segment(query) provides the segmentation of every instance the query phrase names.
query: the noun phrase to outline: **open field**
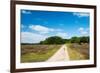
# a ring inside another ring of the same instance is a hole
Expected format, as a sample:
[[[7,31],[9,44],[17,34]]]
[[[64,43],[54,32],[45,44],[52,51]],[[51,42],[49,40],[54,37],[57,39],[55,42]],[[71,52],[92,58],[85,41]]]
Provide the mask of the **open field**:
[[[26,63],[31,62],[42,62],[46,61],[51,58],[51,57],[55,55],[56,52],[57,54],[57,52],[61,47],[63,45],[21,45],[21,62],[24,63],[28,62]],[[65,57],[69,57],[69,60],[84,60],[89,59],[89,44],[87,43],[80,44],[76,43],[69,43],[68,45],[68,42],[65,46],[66,48],[67,46],[68,56]],[[63,55],[65,54],[61,54],[60,53],[59,57]],[[60,58],[56,58],[55,61],[59,59]],[[66,54],[67,55],[67,52]]]
[[[21,61],[22,63],[27,62],[40,62],[48,60],[61,46],[62,45],[21,45]]]
[[[84,43],[80,45],[81,44],[73,43],[74,44],[70,43],[72,44],[67,44],[68,48],[68,52],[69,54],[70,60],[82,60],[89,59],[89,44],[88,43]]]

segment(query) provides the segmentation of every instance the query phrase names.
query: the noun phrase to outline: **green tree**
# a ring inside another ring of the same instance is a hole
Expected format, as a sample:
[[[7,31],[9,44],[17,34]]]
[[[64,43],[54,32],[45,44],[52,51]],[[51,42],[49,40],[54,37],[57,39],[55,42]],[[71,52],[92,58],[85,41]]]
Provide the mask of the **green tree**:
[[[58,36],[52,36],[54,37],[49,37],[45,40],[40,42],[40,44],[63,44],[64,42],[62,38]]]
[[[88,37],[82,36],[84,37],[80,37],[80,43],[89,43],[89,37]]]
[[[77,37],[72,37],[70,40],[71,43],[79,43],[80,41],[81,40]]]
[[[70,41],[70,39],[63,39],[64,44],[65,43],[69,43]]]

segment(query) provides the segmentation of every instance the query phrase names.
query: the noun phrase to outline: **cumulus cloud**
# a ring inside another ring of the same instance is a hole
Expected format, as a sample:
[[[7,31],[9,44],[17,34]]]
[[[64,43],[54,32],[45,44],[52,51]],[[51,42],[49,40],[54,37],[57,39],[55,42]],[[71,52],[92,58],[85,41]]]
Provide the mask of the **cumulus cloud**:
[[[61,29],[57,29],[49,28],[44,26],[38,25],[30,25],[29,28],[33,30],[40,32],[38,33],[43,33],[43,34],[56,31],[61,31]]]
[[[81,27],[77,30],[81,33],[79,34],[86,36],[84,35],[89,35],[89,29],[87,27],[86,29],[82,27]]]
[[[80,32],[85,30],[84,29],[83,27],[82,27],[81,27],[78,29]]]
[[[22,13],[25,14],[31,14],[31,11],[23,10],[22,9]]]
[[[80,17],[88,17],[89,15],[89,13],[85,13],[79,12],[74,12],[73,15]]]
[[[48,37],[44,35],[43,35],[30,32],[21,32],[21,43],[39,43],[41,41],[46,40],[44,39]]]
[[[41,33],[49,33],[50,31],[54,31],[54,29],[48,28],[44,26],[38,25],[32,25],[28,27],[31,29],[37,31]]]

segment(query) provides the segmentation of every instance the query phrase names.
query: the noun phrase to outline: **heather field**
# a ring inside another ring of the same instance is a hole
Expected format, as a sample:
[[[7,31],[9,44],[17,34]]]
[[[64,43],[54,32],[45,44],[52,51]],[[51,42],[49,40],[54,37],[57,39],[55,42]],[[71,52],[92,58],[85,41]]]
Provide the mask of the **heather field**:
[[[40,62],[48,60],[61,46],[62,45],[21,45],[21,61],[22,63],[29,62]]]
[[[33,62],[42,62],[46,61],[56,54],[58,50],[63,46],[61,45],[55,45],[51,44],[53,45],[21,45],[21,61],[22,63],[26,63],[30,62],[28,63]],[[70,62],[71,61],[76,60],[85,60],[89,59],[89,44],[87,43],[80,43],[82,44],[74,43],[66,43],[65,47],[66,46],[67,47],[68,55],[69,56],[65,56],[66,58],[69,57]],[[58,57],[62,56],[63,52],[62,54]],[[66,52],[65,54],[67,54]]]
[[[79,43],[75,43],[71,44],[67,44],[68,48],[68,52],[69,54],[70,60],[84,60],[89,59],[89,44],[87,43],[77,44]]]

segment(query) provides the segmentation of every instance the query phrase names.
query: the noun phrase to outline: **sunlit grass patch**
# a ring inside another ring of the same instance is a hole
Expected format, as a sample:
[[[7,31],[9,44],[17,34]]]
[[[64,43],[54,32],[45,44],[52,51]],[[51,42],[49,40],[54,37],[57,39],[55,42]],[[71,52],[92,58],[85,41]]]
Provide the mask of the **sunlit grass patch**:
[[[22,45],[22,49],[20,50],[22,50],[21,55],[21,62],[25,63],[26,62],[40,62],[48,60],[61,46],[62,45],[29,45],[25,46],[27,45]]]
[[[84,60],[89,58],[89,55],[86,53],[81,52],[83,51],[83,49],[78,47],[77,48],[75,47],[71,47],[74,45],[72,44],[67,44],[68,48],[68,52],[70,60]],[[87,52],[89,50],[84,50]],[[75,45],[77,46],[77,44]]]

